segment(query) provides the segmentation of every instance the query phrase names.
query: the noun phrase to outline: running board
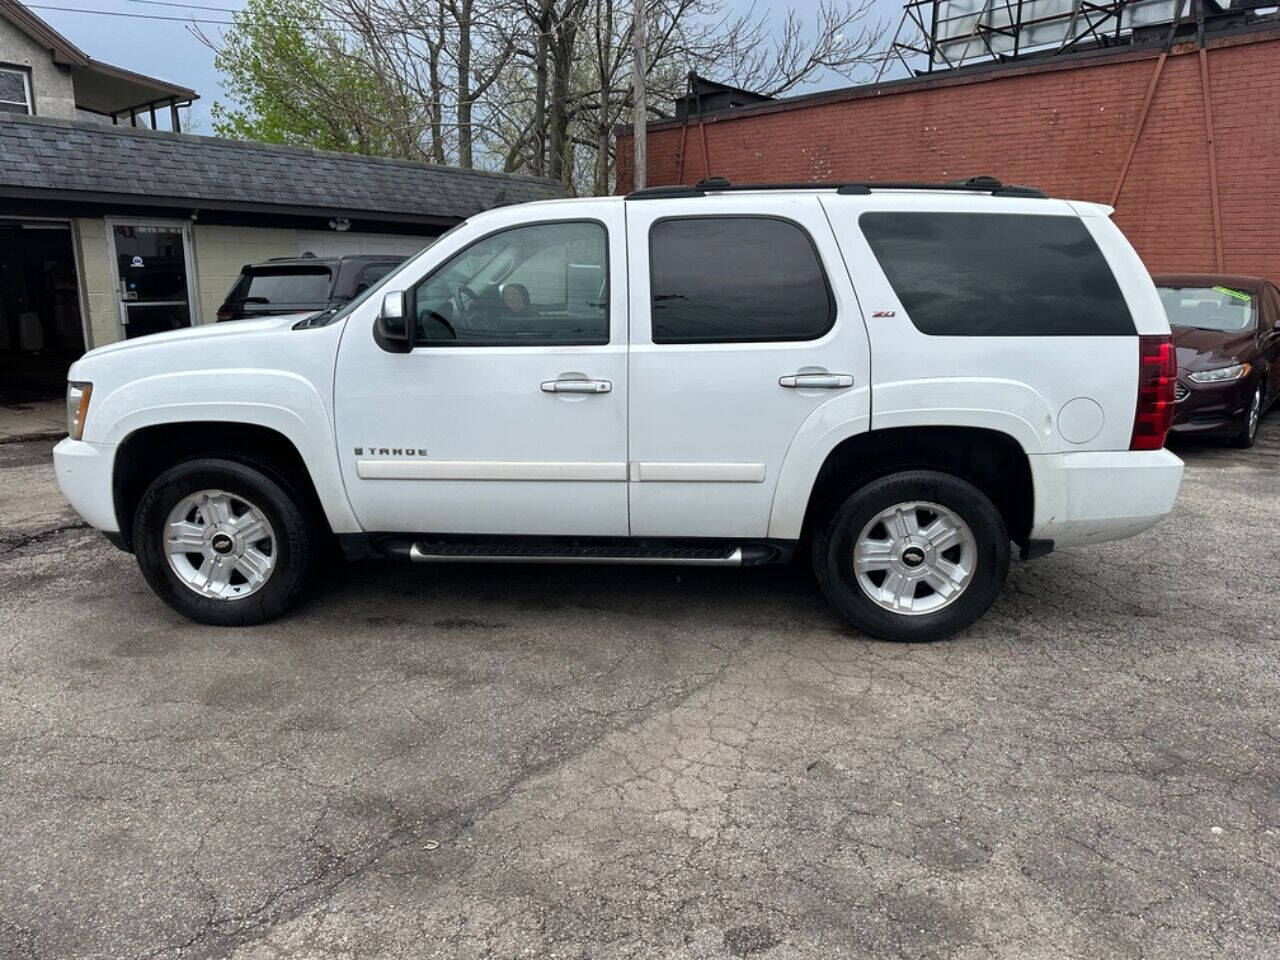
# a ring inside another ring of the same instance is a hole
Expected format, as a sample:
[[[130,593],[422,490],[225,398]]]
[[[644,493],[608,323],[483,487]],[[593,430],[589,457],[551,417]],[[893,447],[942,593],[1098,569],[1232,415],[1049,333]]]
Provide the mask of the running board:
[[[459,562],[504,563],[607,564],[677,565],[688,566],[743,566],[744,559],[742,547],[722,548],[684,547],[663,549],[654,547],[584,546],[567,551],[562,547],[535,545],[524,547],[507,543],[481,544],[466,544],[435,542],[412,543],[408,555],[413,562],[428,563],[455,563]]]

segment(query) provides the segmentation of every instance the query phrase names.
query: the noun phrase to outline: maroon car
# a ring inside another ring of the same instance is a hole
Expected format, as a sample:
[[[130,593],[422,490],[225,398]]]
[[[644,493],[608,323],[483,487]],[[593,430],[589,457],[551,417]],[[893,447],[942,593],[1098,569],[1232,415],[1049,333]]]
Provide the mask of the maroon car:
[[[1261,278],[1208,274],[1154,275],[1172,330],[1178,365],[1175,413],[1171,433],[1176,435],[1227,438],[1240,447],[1252,446],[1261,416],[1280,396],[1280,290],[1275,283]]]

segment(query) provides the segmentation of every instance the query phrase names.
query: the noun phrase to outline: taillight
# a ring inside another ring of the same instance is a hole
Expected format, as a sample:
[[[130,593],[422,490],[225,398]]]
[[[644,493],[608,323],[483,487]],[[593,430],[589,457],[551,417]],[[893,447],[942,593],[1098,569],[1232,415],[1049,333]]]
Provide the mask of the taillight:
[[[1173,417],[1177,371],[1176,352],[1170,335],[1139,336],[1139,372],[1136,410],[1130,450],[1153,450],[1162,448]]]

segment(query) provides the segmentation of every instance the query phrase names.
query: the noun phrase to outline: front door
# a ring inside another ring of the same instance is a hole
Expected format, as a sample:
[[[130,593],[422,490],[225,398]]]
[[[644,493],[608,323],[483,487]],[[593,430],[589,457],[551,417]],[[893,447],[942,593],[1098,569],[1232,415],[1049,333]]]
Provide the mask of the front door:
[[[627,323],[625,286],[610,275],[625,259],[622,205],[606,202],[573,207],[573,219],[551,219],[531,224],[521,207],[501,211],[446,236],[383,285],[346,321],[334,384],[338,448],[350,502],[366,532],[398,533],[621,536],[627,534]],[[373,328],[385,292],[407,290],[418,333],[411,353],[388,353],[375,342]]]
[[[189,326],[192,322],[191,307],[192,293],[189,267],[190,259],[188,225],[180,222],[173,223],[125,221],[110,221],[111,255],[115,269],[121,323],[128,338]]]
[[[630,442],[630,516],[633,536],[766,537],[780,469],[802,425],[828,404],[838,404],[832,423],[869,423],[870,369],[866,328],[828,221],[814,195],[781,194],[772,198],[765,216],[758,196],[747,200],[730,194],[689,200],[652,200],[627,204],[632,322]]]

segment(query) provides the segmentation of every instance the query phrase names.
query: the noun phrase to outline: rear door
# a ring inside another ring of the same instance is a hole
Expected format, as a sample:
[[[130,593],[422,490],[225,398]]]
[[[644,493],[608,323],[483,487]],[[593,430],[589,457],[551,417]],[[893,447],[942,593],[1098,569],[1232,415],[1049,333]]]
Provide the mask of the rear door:
[[[631,303],[629,500],[631,535],[686,537],[765,537],[780,468],[799,427],[828,403],[843,403],[843,419],[868,423],[870,412],[869,351],[864,323],[831,229],[813,194],[725,195],[694,199],[630,201],[626,204]]]

